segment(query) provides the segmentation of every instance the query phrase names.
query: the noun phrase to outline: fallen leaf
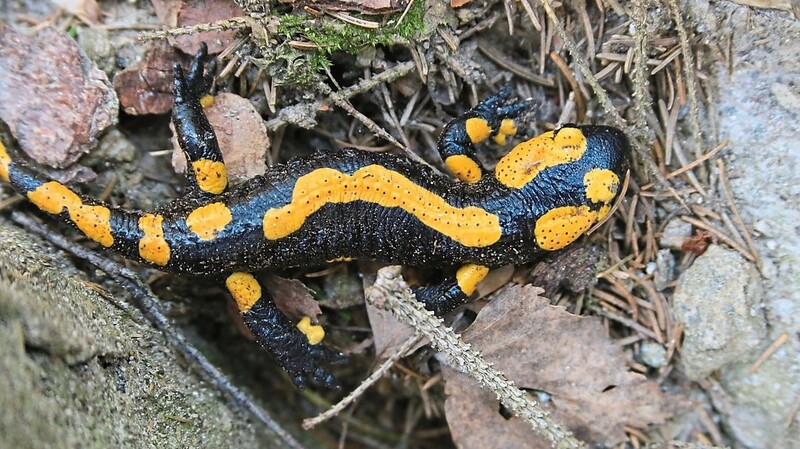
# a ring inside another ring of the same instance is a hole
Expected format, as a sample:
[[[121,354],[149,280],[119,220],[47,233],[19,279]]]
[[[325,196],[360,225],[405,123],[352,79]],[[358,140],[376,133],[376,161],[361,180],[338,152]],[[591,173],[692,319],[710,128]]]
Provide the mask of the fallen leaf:
[[[204,109],[207,117],[216,134],[230,180],[236,183],[265,173],[267,166],[265,161],[270,147],[270,142],[264,122],[257,110],[248,100],[235,94],[222,92],[216,95],[212,105]],[[178,172],[184,172],[186,165],[185,157],[179,146],[173,130],[173,145],[175,149],[172,160],[173,167]]]
[[[161,114],[169,112],[172,106],[172,66],[174,62],[180,60],[178,54],[166,41],[153,41],[147,48],[140,62],[117,73],[114,77],[113,83],[119,97],[121,105],[126,113],[132,115]]]
[[[416,334],[413,328],[395,318],[390,311],[377,308],[367,302],[366,306],[368,318],[373,335],[376,358],[380,360],[387,359],[397,352],[404,343]],[[359,263],[363,278],[364,292],[368,291],[376,281],[376,273],[380,264],[369,261],[363,261]],[[428,343],[426,339],[408,351],[409,354]]]
[[[464,341],[470,344],[521,388],[541,392],[550,400],[541,405],[549,411],[553,419],[571,429],[579,439],[591,443],[612,446],[625,441],[624,425],[642,428],[663,422],[669,415],[666,398],[657,385],[643,376],[629,371],[626,365],[627,358],[620,347],[607,337],[600,318],[574,316],[561,307],[551,306],[548,300],[539,296],[541,288],[513,286],[505,289],[480,311],[475,321],[463,334]],[[443,369],[447,396],[445,411],[455,441],[461,449],[494,447],[525,448],[550,447],[549,442],[535,434],[528,425],[517,417],[503,417],[499,403],[492,393],[481,391],[475,381],[451,369]]]
[[[0,118],[7,122],[24,151],[37,162],[60,168],[68,166],[95,146],[102,132],[117,121],[119,105],[117,98],[105,74],[81,53],[75,41],[66,34],[53,28],[46,27],[33,34],[18,33],[0,22]]]
[[[485,279],[478,284],[475,296],[477,298],[484,298],[507,284],[513,277],[515,269],[514,265],[507,265],[497,269],[491,270]]]
[[[161,23],[169,28],[186,27],[203,23],[211,23],[221,20],[243,16],[244,12],[231,0],[151,0],[158,18]],[[221,52],[234,40],[236,33],[235,29],[225,31],[207,31],[167,38],[171,44],[187,54],[195,54],[200,47],[201,43],[205,42],[208,46],[209,54],[215,54]]]
[[[95,0],[51,0],[52,4],[57,7],[62,8],[70,13],[80,17],[92,24],[98,24],[101,15],[101,11],[99,6]]]
[[[313,297],[307,287],[301,282],[297,280],[283,278],[272,274],[268,274],[266,279],[265,286],[269,293],[273,298],[279,309],[292,321],[297,321],[306,316],[310,317],[316,323],[316,317],[322,313],[318,303]]]
[[[377,308],[367,302],[367,314],[373,334],[376,355],[378,359],[385,359],[394,354],[407,340],[415,335],[415,329],[400,321],[389,311]],[[507,283],[514,273],[514,265],[508,265],[490,272],[486,279],[479,284],[475,297],[482,298],[490,294]],[[364,291],[371,287],[375,280],[375,271],[365,267],[362,262]],[[408,351],[409,354],[428,344],[428,339],[423,339]]]
[[[376,358],[379,360],[384,360],[390,357],[397,352],[404,343],[415,335],[414,329],[396,319],[390,311],[379,309],[367,303],[367,311],[368,317],[373,334]],[[413,352],[428,343],[426,339],[408,351]]]

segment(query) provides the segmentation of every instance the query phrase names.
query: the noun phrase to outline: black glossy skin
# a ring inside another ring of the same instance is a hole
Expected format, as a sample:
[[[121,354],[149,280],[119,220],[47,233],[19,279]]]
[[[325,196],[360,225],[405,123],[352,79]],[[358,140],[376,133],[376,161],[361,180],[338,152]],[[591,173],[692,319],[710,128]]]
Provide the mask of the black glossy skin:
[[[554,207],[576,205],[574,198],[583,196],[583,178],[572,164],[549,168],[523,189],[511,189],[500,184],[494,177],[486,176],[474,184],[467,184],[436,173],[401,156],[347,149],[336,152],[318,152],[311,157],[273,166],[265,176],[255,178],[225,194],[215,197],[214,201],[223,202],[232,210],[234,226],[229,226],[214,240],[202,241],[188,230],[183,219],[197,204],[174,204],[162,212],[170,218],[167,239],[174,254],[166,270],[186,274],[207,275],[230,271],[323,265],[328,261],[343,257],[376,259],[387,262],[417,266],[429,265],[440,266],[473,262],[492,267],[530,262],[542,254],[533,237],[533,222]],[[262,219],[267,210],[283,206],[290,201],[296,178],[319,168],[332,168],[350,174],[363,166],[378,164],[403,174],[417,184],[445,198],[451,204],[461,207],[472,205],[499,215],[504,236],[490,247],[470,248],[458,243],[423,224],[419,219],[399,208],[387,208],[366,202],[338,203],[325,206],[307,220],[302,229],[287,237],[272,241],[264,238]],[[580,127],[588,136],[592,149],[577,164],[589,166],[611,166],[619,171],[625,162],[621,156],[609,161],[609,157],[619,153],[607,151],[614,148],[617,130],[612,127]]]
[[[138,223],[144,213],[110,207],[113,244],[110,248],[126,257],[173,273],[224,278],[234,272],[251,272],[269,268],[314,267],[339,258],[367,258],[411,266],[455,267],[465,264],[479,264],[490,268],[533,261],[544,252],[534,241],[534,222],[553,207],[586,205],[596,209],[584,199],[583,174],[592,168],[607,168],[624,178],[629,150],[626,136],[615,128],[599,126],[579,126],[587,140],[587,149],[581,160],[548,168],[521,189],[506,187],[484,168],[481,180],[471,184],[445,176],[401,156],[348,149],[337,151],[319,151],[310,157],[272,166],[266,174],[217,195],[201,191],[191,169],[187,169],[187,195],[154,211],[164,216],[163,231],[171,252],[168,263],[162,266],[150,263],[139,256],[139,241],[145,236]],[[499,216],[502,229],[501,240],[487,247],[467,247],[425,225],[416,217],[399,208],[390,208],[363,201],[327,204],[308,218],[299,230],[283,238],[269,240],[264,236],[263,215],[290,202],[297,179],[319,168],[331,168],[350,174],[367,165],[379,165],[401,174],[456,207],[474,206]],[[278,310],[265,291],[261,300],[241,315],[260,343],[276,358],[300,387],[308,380],[333,387],[336,380],[323,366],[341,359],[341,355],[324,345],[311,345]],[[190,162],[202,159],[222,161],[216,138],[198,102],[211,84],[212,71],[204,75],[201,50],[186,77],[176,65],[174,120],[181,146]],[[467,118],[479,116],[496,128],[503,118],[513,118],[530,108],[530,103],[512,101],[510,88],[504,90],[448,125],[438,145],[443,157],[462,153],[474,159],[474,149],[463,125]],[[210,203],[224,203],[231,212],[232,220],[214,239],[204,241],[188,229],[185,218],[194,210]],[[50,181],[16,157],[16,143],[3,122],[0,135],[13,159],[8,168],[10,184],[23,195]],[[437,285],[417,290],[418,296],[429,308],[441,314],[464,302],[467,297],[452,277]],[[65,212],[58,215],[66,223],[73,223]],[[81,197],[85,204],[101,204],[89,198]]]

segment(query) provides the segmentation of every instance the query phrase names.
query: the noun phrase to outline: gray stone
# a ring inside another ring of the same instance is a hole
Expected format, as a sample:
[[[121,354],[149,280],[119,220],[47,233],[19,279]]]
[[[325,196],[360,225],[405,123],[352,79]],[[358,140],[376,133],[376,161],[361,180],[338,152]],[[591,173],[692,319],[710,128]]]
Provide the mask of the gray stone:
[[[684,324],[683,364],[688,377],[694,380],[700,380],[729,363],[752,358],[754,351],[766,335],[766,323],[761,304],[763,292],[760,277],[756,269],[736,253],[713,244],[705,254],[697,258],[692,266],[684,272],[680,279],[674,295],[672,312],[676,322]]]
[[[673,218],[666,225],[659,240],[660,247],[678,250],[680,250],[685,240],[692,235],[692,228],[691,224],[683,220],[677,218]]]
[[[792,361],[787,355],[796,354],[800,346],[797,341],[789,341],[777,353],[770,357],[753,372],[751,363],[737,364],[722,371],[720,382],[726,394],[724,403],[715,398],[715,404],[722,409],[727,409],[725,415],[725,424],[736,438],[746,446],[759,449],[784,448],[800,448],[798,437],[796,415],[794,427],[786,428],[787,415],[795,407],[798,400],[797,383],[800,373],[796,361]]]
[[[96,449],[114,447],[143,448],[273,448],[286,446],[260,427],[252,425],[246,415],[194,375],[184,361],[167,347],[160,333],[146,325],[141,325],[99,293],[99,288],[77,276],[76,271],[60,254],[45,247],[21,231],[0,222],[0,380],[0,447],[25,449],[76,448]]]
[[[674,277],[675,263],[675,259],[670,249],[662,249],[657,252],[656,263],[656,269],[654,272],[654,276],[653,280],[657,291],[662,291],[667,288]]]
[[[646,341],[642,343],[638,356],[639,360],[646,365],[655,368],[661,368],[667,364],[666,355],[666,349],[660,344],[650,341]]]
[[[744,7],[728,2],[699,1],[687,2],[686,12],[710,43],[729,42],[730,62],[720,61],[710,82],[716,86],[714,106],[720,141],[727,140],[731,143],[725,150],[725,162],[732,192],[744,222],[754,226],[754,243],[760,259],[765,293],[763,298],[769,334],[741,364],[732,364],[721,370],[721,400],[714,400],[725,426],[741,445],[754,449],[769,448],[800,448],[800,427],[797,420],[797,405],[800,400],[800,312],[800,238],[797,225],[800,221],[800,154],[798,147],[800,115],[798,88],[800,84],[800,22],[791,13]],[[756,370],[752,373],[750,362],[784,331],[791,337]]]

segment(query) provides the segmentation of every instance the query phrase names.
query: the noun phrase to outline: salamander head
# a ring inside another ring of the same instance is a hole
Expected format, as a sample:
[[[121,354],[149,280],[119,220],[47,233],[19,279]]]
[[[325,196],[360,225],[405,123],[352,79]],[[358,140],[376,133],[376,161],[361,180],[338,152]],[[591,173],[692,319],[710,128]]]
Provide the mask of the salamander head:
[[[620,130],[606,126],[579,126],[569,125],[560,129],[544,133],[518,145],[496,165],[495,176],[497,181],[509,188],[531,191],[533,210],[528,211],[538,248],[548,251],[558,250],[573,242],[594,225],[606,217],[620,193],[627,170],[630,151],[628,140]]]
[[[603,169],[611,171],[620,177],[624,177],[628,169],[629,158],[631,152],[629,142],[627,137],[621,130],[609,126],[591,125],[577,127],[584,136],[586,140],[586,151],[583,157],[589,167],[596,169]]]
[[[500,183],[512,188],[521,189],[551,167],[564,166],[573,166],[575,171],[590,169],[606,169],[620,176],[627,170],[627,161],[630,150],[627,138],[619,129],[606,126],[579,126],[569,125],[557,130],[547,132],[519,144],[497,163],[495,176]]]

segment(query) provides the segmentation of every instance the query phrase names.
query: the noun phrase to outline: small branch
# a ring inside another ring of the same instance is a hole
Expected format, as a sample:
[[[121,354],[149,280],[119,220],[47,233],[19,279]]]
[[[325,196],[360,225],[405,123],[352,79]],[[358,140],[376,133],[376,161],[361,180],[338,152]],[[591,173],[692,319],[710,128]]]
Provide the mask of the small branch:
[[[680,7],[676,0],[670,0],[668,4],[676,26],[680,39],[682,53],[684,61],[683,62],[684,75],[687,83],[687,92],[690,104],[690,122],[694,136],[695,144],[694,150],[696,158],[701,157],[702,147],[702,138],[700,126],[699,107],[697,97],[697,86],[696,71],[694,65],[694,58]],[[705,171],[701,174],[705,177]]]
[[[302,423],[303,429],[309,430],[319,424],[332,418],[337,415],[346,407],[362,396],[365,391],[382,377],[398,360],[406,355],[409,350],[417,345],[421,339],[415,336],[406,340],[400,348],[376,370],[355,389],[331,408],[317,416],[313,418],[305,419]]]
[[[162,39],[166,39],[170,37],[193,34],[203,32],[214,31],[237,30],[251,27],[253,20],[249,17],[236,17],[225,19],[210,23],[204,23],[183,27],[170,28],[166,30],[150,31],[143,32],[137,37],[141,41],[146,41]]]
[[[437,317],[414,298],[401,276],[399,267],[388,267],[379,270],[376,282],[367,292],[366,297],[367,302],[379,308],[390,311],[401,321],[411,326],[418,334],[428,338],[433,346],[445,356],[446,364],[477,380],[483,388],[493,391],[502,404],[531,425],[534,431],[549,439],[558,449],[575,449],[585,447],[570,432],[551,420],[548,413],[542,410],[529,394],[520,389],[501,372],[496,369],[466,343]]]
[[[633,8],[632,18],[634,25],[634,50],[633,81],[634,93],[633,91],[635,113],[634,118],[634,126],[637,137],[641,142],[646,142],[651,137],[646,135],[647,131],[646,124],[646,116],[652,109],[652,99],[648,92],[649,80],[649,71],[647,65],[648,34],[646,29],[647,25],[647,8],[648,4],[643,0],[635,0]]]

